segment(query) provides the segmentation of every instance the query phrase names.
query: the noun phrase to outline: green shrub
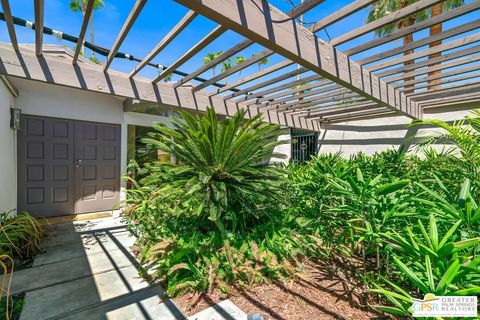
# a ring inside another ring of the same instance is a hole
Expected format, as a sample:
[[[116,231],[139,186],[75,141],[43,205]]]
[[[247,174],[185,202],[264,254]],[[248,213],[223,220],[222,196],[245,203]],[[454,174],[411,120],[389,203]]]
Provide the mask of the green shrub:
[[[245,120],[246,110],[239,111],[233,117],[219,122],[213,108],[209,108],[203,117],[195,117],[182,111],[181,118],[172,118],[173,127],[159,124],[154,126],[155,131],[143,141],[151,148],[160,149],[175,157],[177,165],[156,162],[149,165],[149,176],[142,181],[143,185],[162,188],[159,192],[172,195],[173,205],[181,214],[194,214],[201,223],[207,225],[212,221],[225,237],[228,232],[245,231],[268,216],[268,205],[282,202],[281,191],[284,176],[279,168],[269,165],[270,158],[282,156],[273,153],[273,148],[282,142],[276,140],[282,132],[278,126],[265,123],[257,116],[247,121]]]

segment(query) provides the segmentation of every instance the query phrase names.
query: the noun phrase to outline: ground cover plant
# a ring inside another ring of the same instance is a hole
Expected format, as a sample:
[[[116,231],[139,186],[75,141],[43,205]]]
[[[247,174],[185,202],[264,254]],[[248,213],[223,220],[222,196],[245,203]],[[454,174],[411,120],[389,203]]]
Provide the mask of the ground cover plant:
[[[477,155],[480,132],[478,111],[464,121],[451,125],[440,122],[413,123],[416,125],[433,125],[442,130],[440,134],[416,137],[415,143],[424,156],[404,150],[389,150],[369,156],[360,153],[347,159],[340,154],[320,155],[303,164],[292,164],[283,167],[269,164],[280,128],[262,122],[259,117],[246,122],[244,111],[227,120],[219,121],[211,108],[204,117],[195,117],[185,114],[175,120],[172,128],[159,125],[145,142],[148,146],[173,154],[177,164],[151,162],[140,169],[143,179],[132,182],[133,188],[129,190],[127,219],[130,228],[137,235],[142,261],[163,282],[172,296],[188,291],[207,292],[217,287],[227,294],[232,287],[248,287],[282,277],[294,277],[306,262],[319,260],[354,270],[350,274],[361,279],[370,292],[370,306],[389,314],[408,317],[411,313],[411,298],[422,298],[425,293],[440,295],[480,295],[480,227],[479,188],[477,176],[480,160]],[[432,147],[435,142],[450,143],[444,150]]]

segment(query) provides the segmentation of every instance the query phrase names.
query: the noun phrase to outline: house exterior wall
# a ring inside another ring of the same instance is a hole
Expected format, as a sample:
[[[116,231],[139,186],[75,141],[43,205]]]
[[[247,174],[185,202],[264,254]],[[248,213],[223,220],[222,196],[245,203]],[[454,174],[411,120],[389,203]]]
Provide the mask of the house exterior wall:
[[[2,190],[0,193],[0,212],[7,212],[16,208],[17,197],[16,160],[16,132],[10,129],[10,109],[14,104],[14,98],[2,81],[0,81],[0,145],[1,149],[0,156],[0,185],[2,186]]]
[[[408,128],[404,125],[411,123],[412,119],[402,116],[394,116],[337,123],[324,126],[322,131],[319,135],[319,153],[329,153],[340,152],[346,157],[359,152],[370,154],[388,149],[397,148],[403,145],[406,151],[412,151],[411,142],[404,139],[416,134],[426,134],[433,132],[438,132],[438,128],[425,127],[417,126]],[[429,109],[425,109],[424,115],[424,119],[436,119],[450,122],[465,118],[473,108],[480,108],[480,104],[468,105],[469,106]]]
[[[0,145],[2,149],[0,156],[0,183],[4,186],[10,186],[6,192],[0,193],[0,212],[15,209],[17,204],[17,160],[16,155],[17,145],[16,132],[10,129],[10,107],[22,109],[22,114],[61,118],[75,120],[120,124],[122,129],[121,146],[121,174],[125,175],[127,166],[127,128],[128,124],[147,126],[151,126],[154,122],[169,123],[168,117],[140,114],[131,112],[123,113],[123,98],[74,89],[21,79],[10,78],[11,82],[18,90],[18,96],[14,97],[10,94],[4,84],[0,81]],[[121,200],[125,199],[125,183],[122,182]]]

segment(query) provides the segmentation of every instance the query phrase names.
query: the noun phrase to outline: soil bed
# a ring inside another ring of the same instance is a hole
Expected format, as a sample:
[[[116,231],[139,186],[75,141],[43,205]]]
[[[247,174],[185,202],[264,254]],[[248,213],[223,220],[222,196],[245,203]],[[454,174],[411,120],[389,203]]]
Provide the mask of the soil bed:
[[[188,316],[193,315],[224,299],[228,298],[246,313],[259,313],[270,319],[288,320],[341,319],[361,320],[366,319],[389,319],[374,312],[367,304],[367,294],[359,283],[353,280],[351,276],[346,274],[339,269],[319,264],[310,264],[305,267],[303,272],[294,279],[286,279],[244,290],[238,289],[233,292],[227,297],[218,290],[214,290],[209,294],[189,294],[173,299],[178,307]]]

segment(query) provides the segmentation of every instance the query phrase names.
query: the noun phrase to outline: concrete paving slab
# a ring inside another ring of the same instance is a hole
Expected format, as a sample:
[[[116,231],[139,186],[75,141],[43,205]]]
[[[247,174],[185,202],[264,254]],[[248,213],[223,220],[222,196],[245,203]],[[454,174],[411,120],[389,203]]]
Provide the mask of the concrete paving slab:
[[[231,301],[227,299],[200,312],[188,318],[188,320],[247,320],[247,314],[240,309]]]
[[[20,319],[23,320],[38,320],[49,319],[61,315],[74,314],[76,310],[80,309],[126,295],[132,294],[136,291],[147,288],[149,284],[139,276],[137,269],[133,266],[129,266],[122,268],[60,284],[29,292],[25,295],[25,302]]]
[[[75,314],[61,318],[67,320],[82,320],[86,319],[91,320],[143,320],[147,319],[152,320],[177,320],[186,319],[175,305],[169,300],[162,299],[163,295],[163,290],[159,287],[155,288],[150,288],[146,290],[136,292],[101,305]]]
[[[108,251],[103,251],[56,263],[43,265],[14,272],[12,281],[11,292],[13,294],[40,289],[41,288],[66,282],[89,276],[132,265],[133,255],[120,249]]]
[[[66,244],[78,242],[82,239],[87,238],[91,238],[95,236],[99,236],[111,234],[123,233],[128,232],[125,227],[119,226],[109,228],[90,231],[80,232],[73,231],[69,232],[59,232],[53,231],[49,232],[49,234],[44,240],[42,244],[42,248],[48,248],[56,246],[62,246]]]
[[[123,248],[129,250],[134,245],[135,239],[127,230],[122,232],[118,232],[112,233],[107,236],[99,236],[85,237],[81,238],[81,241],[77,241],[66,243],[62,245],[51,246],[44,249],[44,251],[36,256],[33,265],[34,267],[64,261],[71,259],[83,257],[83,256],[98,253],[104,251],[109,251]]]
[[[51,231],[58,232],[69,232],[73,231],[78,232],[94,231],[109,228],[119,227],[123,227],[124,225],[122,222],[123,218],[119,217],[120,218],[106,218],[78,221],[52,225],[50,227]]]
[[[186,319],[170,299],[163,300],[164,292],[158,285],[149,283],[139,276],[138,271],[140,267],[131,250],[135,240],[121,223],[121,219],[106,218],[93,221],[81,221],[52,226],[49,237],[43,242],[44,252],[36,257],[33,268],[17,271],[13,274],[12,293],[26,292],[25,301],[20,320],[68,319],[72,320],[95,319],[134,319],[145,320],[158,319],[167,320]]]

